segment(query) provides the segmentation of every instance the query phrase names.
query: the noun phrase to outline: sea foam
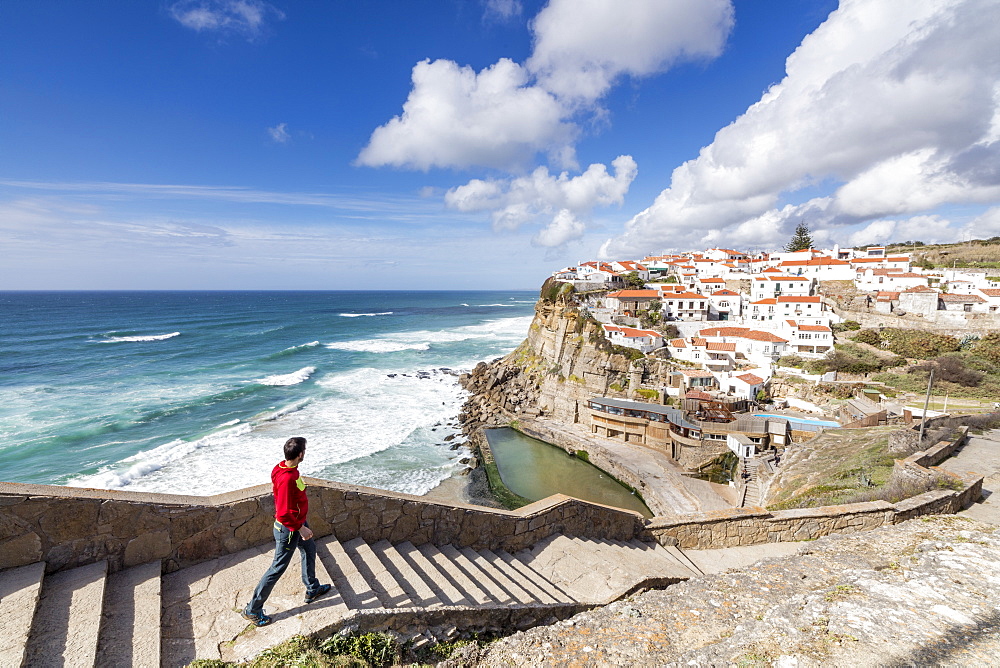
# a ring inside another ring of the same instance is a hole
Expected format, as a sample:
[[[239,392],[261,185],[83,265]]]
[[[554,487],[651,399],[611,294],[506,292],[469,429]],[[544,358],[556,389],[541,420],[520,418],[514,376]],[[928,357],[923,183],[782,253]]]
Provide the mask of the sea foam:
[[[104,335],[108,337],[100,342],[105,343],[132,342],[149,342],[165,340],[175,337],[180,336],[181,332],[173,332],[168,334],[154,335],[114,336]]]
[[[296,385],[309,379],[316,370],[316,367],[310,366],[288,374],[268,376],[254,381],[254,383],[271,386],[287,386]]]
[[[340,313],[339,315],[342,317],[370,317],[377,316],[392,315],[393,313],[391,310],[386,312],[368,313]]]

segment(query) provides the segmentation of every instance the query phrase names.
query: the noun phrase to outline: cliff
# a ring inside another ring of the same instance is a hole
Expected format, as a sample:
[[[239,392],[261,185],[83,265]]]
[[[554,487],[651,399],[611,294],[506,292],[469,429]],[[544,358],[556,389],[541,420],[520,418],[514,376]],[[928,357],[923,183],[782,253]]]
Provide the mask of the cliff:
[[[665,360],[646,358],[633,361],[627,355],[617,351],[605,340],[601,324],[584,316],[575,304],[571,293],[565,293],[553,299],[541,298],[536,305],[534,318],[525,341],[512,353],[490,363],[480,363],[471,373],[462,377],[463,386],[472,393],[460,417],[468,433],[482,427],[501,426],[522,418],[544,417],[563,424],[587,424],[587,401],[594,396],[617,396],[621,398],[636,398],[634,390],[663,383],[671,365]]]

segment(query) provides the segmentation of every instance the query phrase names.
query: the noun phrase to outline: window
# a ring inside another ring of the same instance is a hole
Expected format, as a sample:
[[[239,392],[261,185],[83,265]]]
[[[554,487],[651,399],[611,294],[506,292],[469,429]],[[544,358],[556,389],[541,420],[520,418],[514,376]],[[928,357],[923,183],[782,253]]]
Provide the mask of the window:
[[[967,303],[963,305],[963,307],[965,312],[971,312],[972,308],[972,304]]]
[[[730,304],[726,301],[722,301],[721,303],[720,301],[720,307],[728,307],[729,305]]]

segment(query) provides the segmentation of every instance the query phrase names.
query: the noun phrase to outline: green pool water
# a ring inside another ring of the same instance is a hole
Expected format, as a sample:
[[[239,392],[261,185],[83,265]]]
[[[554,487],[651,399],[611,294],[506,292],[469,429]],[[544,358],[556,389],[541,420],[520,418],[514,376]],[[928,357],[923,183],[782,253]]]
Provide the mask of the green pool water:
[[[639,512],[646,517],[654,516],[640,498],[598,468],[556,447],[508,428],[486,430],[486,436],[504,484],[514,493],[534,501],[559,493],[583,500]]]

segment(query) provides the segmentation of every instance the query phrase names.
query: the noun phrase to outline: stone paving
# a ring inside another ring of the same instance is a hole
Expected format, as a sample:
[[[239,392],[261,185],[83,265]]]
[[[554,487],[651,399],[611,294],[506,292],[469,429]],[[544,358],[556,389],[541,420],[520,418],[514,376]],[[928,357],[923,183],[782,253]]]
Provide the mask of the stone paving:
[[[983,435],[970,435],[967,443],[950,458],[941,464],[940,468],[953,472],[960,473],[974,471],[983,476],[983,499],[960,512],[961,515],[992,524],[1000,526],[1000,472],[1000,429],[987,430]]]

